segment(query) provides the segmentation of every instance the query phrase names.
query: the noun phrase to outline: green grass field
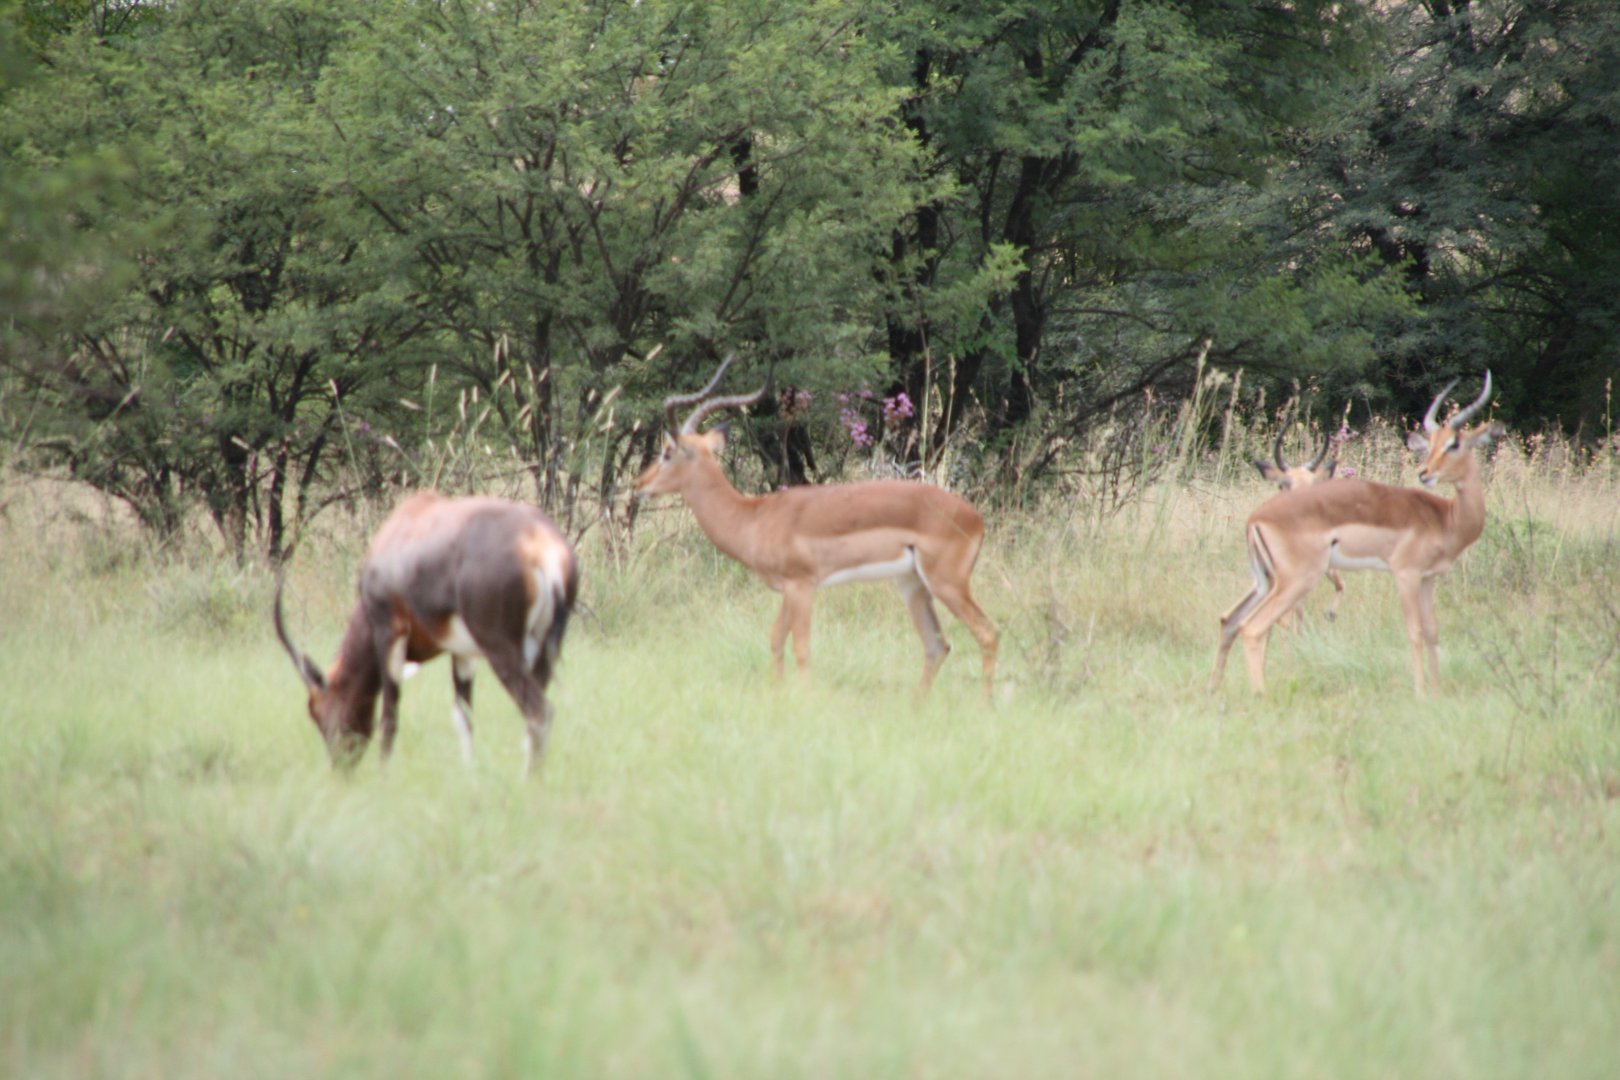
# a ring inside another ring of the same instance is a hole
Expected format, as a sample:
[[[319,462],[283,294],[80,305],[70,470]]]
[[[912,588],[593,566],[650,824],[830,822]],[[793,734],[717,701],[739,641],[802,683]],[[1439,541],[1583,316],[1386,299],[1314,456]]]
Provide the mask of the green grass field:
[[[463,768],[449,719],[450,671],[441,660],[406,684],[399,747],[386,773],[370,755],[352,777],[333,776],[269,624],[270,577],[196,553],[154,555],[87,501],[13,482],[0,533],[0,1074],[21,1077],[556,1076],[831,1077],[1612,1077],[1620,1073],[1620,496],[1614,475],[1504,454],[1494,464],[1487,531],[1439,589],[1443,692],[1415,700],[1394,589],[1387,575],[1351,574],[1343,616],[1273,636],[1269,698],[1252,697],[1238,656],[1217,694],[1203,691],[1219,614],[1248,588],[1240,523],[1267,491],[1252,475],[1159,485],[1115,517],[1055,498],[1041,512],[995,513],[974,587],[1005,636],[995,706],[981,708],[972,639],[952,620],[954,652],[925,707],[909,704],[921,652],[892,589],[854,585],[818,600],[813,684],[771,685],[766,640],[776,598],[712,550],[682,509],[649,513],[628,554],[584,542],[585,604],[564,650],[551,751],[538,784],[519,781],[521,721],[486,669],[476,685],[477,764]],[[331,522],[298,553],[288,612],[302,642],[324,663],[337,640],[371,518]]]

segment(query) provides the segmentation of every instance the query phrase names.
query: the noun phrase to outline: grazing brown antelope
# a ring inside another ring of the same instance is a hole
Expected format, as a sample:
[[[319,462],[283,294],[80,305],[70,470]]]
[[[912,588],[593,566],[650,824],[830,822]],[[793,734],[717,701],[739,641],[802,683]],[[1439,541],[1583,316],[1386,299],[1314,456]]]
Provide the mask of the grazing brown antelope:
[[[1274,441],[1273,452],[1274,465],[1259,458],[1251,458],[1252,462],[1265,480],[1276,483],[1281,491],[1301,489],[1332,478],[1338,465],[1336,460],[1326,460],[1332,441],[1331,436],[1325,436],[1322,447],[1310,464],[1289,466],[1282,455],[1283,430],[1279,430]],[[1330,566],[1326,573],[1335,590],[1334,598],[1326,614],[1329,620],[1335,620],[1344,594],[1344,581],[1339,571]],[[1296,614],[1302,618],[1304,609],[1296,608]]]
[[[1423,694],[1427,681],[1438,682],[1437,629],[1433,605],[1434,583],[1481,534],[1485,516],[1484,493],[1475,451],[1502,433],[1501,424],[1484,423],[1467,430],[1463,426],[1486,405],[1491,393],[1491,376],[1487,370],[1481,395],[1441,426],[1435,416],[1454,380],[1434,398],[1423,420],[1423,431],[1410,434],[1407,445],[1424,458],[1418,476],[1426,489],[1443,482],[1454,485],[1457,497],[1448,500],[1427,491],[1341,478],[1273,496],[1250,516],[1245,533],[1255,587],[1223,616],[1211,687],[1218,686],[1232,641],[1243,636],[1250,678],[1256,692],[1263,692],[1266,643],[1271,627],[1303,598],[1328,568],[1385,570],[1393,574],[1406,623],[1416,692]]]
[[[399,687],[408,663],[421,663],[447,651],[452,656],[454,693],[453,718],[466,761],[472,761],[471,688],[475,660],[484,658],[523,713],[526,725],[524,769],[527,773],[543,755],[552,713],[544,695],[554,671],[578,587],[578,566],[569,542],[538,508],[489,497],[450,498],[424,491],[403,501],[376,531],[360,571],[357,602],[335,658],[326,674],[292,644],[283,621],[280,584],[275,594],[275,631],[309,690],[308,709],[336,766],[355,764],[370,741],[377,699],[381,696],[380,755],[387,762],[396,734]]]
[[[925,653],[917,697],[924,696],[950,650],[932,603],[937,598],[969,628],[980,647],[985,697],[989,696],[997,659],[998,631],[972,598],[968,582],[984,537],[983,519],[963,498],[942,489],[916,481],[886,480],[826,486],[796,486],[758,497],[742,496],[727,479],[717,458],[727,440],[723,425],[699,434],[697,425],[717,410],[750,405],[763,396],[764,388],[747,395],[709,398],[733,358],[728,356],[707,386],[693,394],[671,396],[663,402],[668,427],[661,454],[634,483],[638,498],[679,492],[708,538],[725,554],[746,566],[784,598],[770,636],[774,673],[782,677],[784,644],[791,633],[797,669],[807,676],[814,590],[849,581],[894,580],[906,603]],[[698,407],[681,423],[676,410],[694,404]]]

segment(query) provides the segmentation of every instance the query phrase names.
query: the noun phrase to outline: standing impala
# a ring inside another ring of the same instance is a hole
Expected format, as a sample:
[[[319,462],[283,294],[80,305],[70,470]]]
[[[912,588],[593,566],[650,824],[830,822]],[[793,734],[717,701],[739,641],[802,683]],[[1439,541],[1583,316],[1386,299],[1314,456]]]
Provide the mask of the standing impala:
[[[1325,460],[1333,439],[1327,435],[1317,455],[1309,464],[1290,466],[1281,455],[1284,431],[1280,429],[1274,441],[1273,454],[1275,466],[1258,458],[1250,459],[1264,479],[1277,484],[1281,491],[1298,490],[1333,478],[1337,465],[1337,460]],[[1335,620],[1344,594],[1344,581],[1339,571],[1329,566],[1326,575],[1335,588],[1335,595],[1327,613],[1328,620]],[[1302,609],[1296,608],[1296,612],[1302,616]]]
[[[284,626],[279,583],[274,606],[274,629],[309,690],[309,710],[335,765],[350,766],[360,758],[371,737],[377,700],[381,696],[380,753],[386,763],[396,734],[399,688],[407,663],[420,663],[448,651],[453,661],[454,703],[452,713],[465,760],[472,761],[471,682],[475,660],[484,658],[523,713],[526,725],[524,772],[543,755],[552,713],[544,695],[555,668],[578,586],[578,567],[569,543],[538,508],[489,497],[451,498],[425,491],[403,501],[376,532],[361,569],[358,600],[333,663],[326,674],[292,644]]]
[[[1251,682],[1257,692],[1263,692],[1266,643],[1273,624],[1295,606],[1328,568],[1385,570],[1393,574],[1407,628],[1416,692],[1425,692],[1425,666],[1429,681],[1438,682],[1437,629],[1433,605],[1434,583],[1481,534],[1485,517],[1484,492],[1474,451],[1502,433],[1502,425],[1488,422],[1467,430],[1463,426],[1489,401],[1492,380],[1487,370],[1481,395],[1441,426],[1435,416],[1455,380],[1434,398],[1423,421],[1424,432],[1412,432],[1407,445],[1425,458],[1418,475],[1425,488],[1445,482],[1456,487],[1456,499],[1446,499],[1428,492],[1353,479],[1340,479],[1278,494],[1249,516],[1246,539],[1255,587],[1222,617],[1219,644],[1210,686],[1218,686],[1232,642],[1242,635]]]
[[[770,636],[774,674],[782,677],[784,643],[791,632],[797,669],[807,675],[814,590],[847,581],[894,580],[905,600],[925,652],[918,697],[923,697],[950,650],[931,602],[937,598],[970,629],[981,651],[985,697],[989,696],[997,658],[998,632],[970,594],[969,581],[983,538],[983,519],[963,498],[942,489],[913,481],[883,480],[841,485],[793,487],[760,497],[743,496],[727,480],[717,458],[727,439],[722,426],[699,434],[697,425],[717,410],[753,404],[765,392],[709,399],[732,359],[729,355],[706,387],[696,393],[669,397],[664,403],[668,428],[661,455],[634,483],[638,497],[679,492],[707,536],[722,552],[746,566],[784,598]],[[681,424],[676,410],[695,403],[697,407]]]

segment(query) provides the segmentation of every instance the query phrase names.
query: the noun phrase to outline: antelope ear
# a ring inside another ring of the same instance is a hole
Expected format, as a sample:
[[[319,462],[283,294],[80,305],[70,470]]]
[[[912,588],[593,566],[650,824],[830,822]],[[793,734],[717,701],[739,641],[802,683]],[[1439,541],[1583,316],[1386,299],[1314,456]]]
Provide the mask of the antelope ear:
[[[706,432],[703,438],[711,452],[718,455],[724,450],[729,439],[730,422],[721,422]]]
[[[1426,434],[1415,429],[1407,436],[1406,443],[1409,450],[1419,454],[1427,453],[1430,448],[1430,441]]]
[[[1334,475],[1338,464],[1336,459],[1328,461],[1319,471],[1321,471],[1324,479],[1331,479]]]
[[[1504,435],[1506,429],[1502,423],[1493,421],[1479,426],[1465,436],[1466,444],[1469,448],[1488,445],[1494,440]]]
[[[1277,482],[1284,474],[1272,464],[1257,458],[1251,458],[1252,464],[1256,467],[1263,479],[1272,482]]]

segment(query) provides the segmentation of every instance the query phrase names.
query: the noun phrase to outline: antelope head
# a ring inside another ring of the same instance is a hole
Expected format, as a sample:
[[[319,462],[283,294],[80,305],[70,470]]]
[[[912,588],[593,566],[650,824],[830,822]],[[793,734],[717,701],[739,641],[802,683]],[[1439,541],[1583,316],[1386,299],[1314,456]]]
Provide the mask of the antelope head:
[[[343,676],[343,657],[349,652],[350,638],[356,631],[352,625],[329,678],[312,659],[293,644],[285,628],[282,606],[283,583],[278,581],[273,612],[274,626],[278,637],[307,688],[309,715],[322,737],[334,766],[353,766],[369,741],[372,733],[377,689],[352,686]],[[360,647],[369,648],[365,642],[356,642]]]
[[[1474,466],[1473,449],[1488,444],[1505,430],[1499,422],[1485,422],[1468,429],[1464,427],[1489,401],[1492,388],[1491,374],[1487,369],[1481,394],[1469,405],[1459,410],[1443,424],[1436,421],[1438,411],[1447,394],[1454,388],[1458,380],[1452,380],[1435,396],[1423,420],[1421,431],[1413,431],[1407,438],[1408,448],[1425,458],[1418,471],[1419,481],[1429,489],[1443,482],[1455,483],[1465,479]]]
[[[765,387],[748,394],[709,398],[736,354],[729,354],[707,385],[694,393],[670,396],[664,400],[666,428],[660,455],[634,482],[634,491],[640,498],[681,491],[692,478],[708,466],[717,466],[717,456],[724,448],[727,436],[726,426],[722,424],[702,433],[698,431],[699,424],[710,415],[723,409],[748,406],[758,401],[765,392]],[[678,410],[690,405],[697,406],[683,422],[679,418]]]
[[[1274,441],[1273,453],[1274,465],[1258,458],[1250,459],[1265,480],[1278,484],[1281,490],[1303,488],[1332,477],[1337,465],[1336,460],[1325,460],[1331,445],[1331,437],[1325,436],[1322,446],[1315,458],[1308,464],[1290,466],[1282,455],[1283,430],[1279,430]]]

